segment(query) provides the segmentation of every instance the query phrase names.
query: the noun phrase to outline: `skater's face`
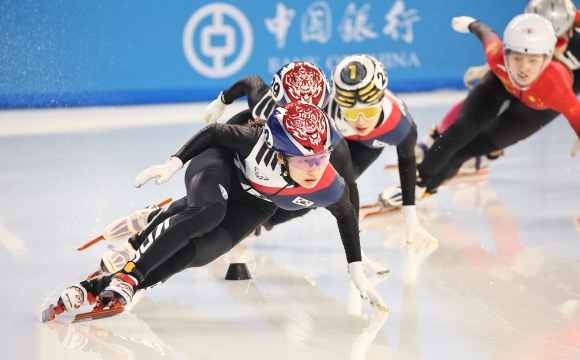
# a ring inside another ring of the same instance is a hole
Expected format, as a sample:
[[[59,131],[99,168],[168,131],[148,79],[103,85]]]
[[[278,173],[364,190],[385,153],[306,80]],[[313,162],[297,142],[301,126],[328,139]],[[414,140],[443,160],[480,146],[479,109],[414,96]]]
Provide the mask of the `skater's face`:
[[[546,56],[542,54],[529,54],[512,51],[511,50],[507,56],[508,68],[512,79],[519,85],[523,87],[531,85],[538,77],[542,71],[546,60]]]
[[[351,128],[360,136],[368,135],[376,126],[380,118],[382,109],[382,97],[381,99],[365,108],[356,109],[351,109],[345,108],[341,109],[344,117]]]
[[[302,157],[294,157],[287,161],[289,174],[292,179],[301,186],[305,188],[314,188],[320,180],[329,162],[330,152],[307,157],[304,157],[308,163],[313,166],[304,166],[300,163],[299,167],[291,165],[296,161],[300,161]],[[282,164],[284,164],[284,160],[281,154],[277,154],[278,161]]]

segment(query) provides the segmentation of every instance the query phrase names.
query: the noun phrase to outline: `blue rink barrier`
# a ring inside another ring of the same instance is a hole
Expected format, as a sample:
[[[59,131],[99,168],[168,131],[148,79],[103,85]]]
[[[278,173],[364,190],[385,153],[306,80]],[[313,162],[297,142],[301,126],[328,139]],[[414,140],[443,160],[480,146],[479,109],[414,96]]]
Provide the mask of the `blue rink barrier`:
[[[492,26],[500,35],[511,18],[522,11],[527,1],[402,0],[344,1],[225,1],[221,2],[176,0],[169,2],[147,0],[120,2],[111,1],[89,2],[65,0],[59,2],[43,1],[14,1],[3,4],[0,43],[0,109],[20,108],[205,101],[215,99],[219,92],[244,76],[261,75],[268,84],[272,74],[290,60],[314,61],[328,76],[341,57],[356,53],[372,54],[385,64],[389,77],[389,88],[396,92],[424,91],[445,88],[464,88],[462,77],[467,67],[483,64],[485,59],[481,44],[473,34],[455,34],[450,25],[453,16],[469,15]]]

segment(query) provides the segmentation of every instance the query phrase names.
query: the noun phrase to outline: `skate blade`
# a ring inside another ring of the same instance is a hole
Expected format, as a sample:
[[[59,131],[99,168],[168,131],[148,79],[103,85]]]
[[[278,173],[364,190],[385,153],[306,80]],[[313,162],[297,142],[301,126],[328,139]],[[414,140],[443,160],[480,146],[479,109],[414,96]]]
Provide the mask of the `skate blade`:
[[[41,319],[42,323],[46,323],[46,322],[54,320],[56,315],[60,314],[64,312],[64,309],[58,303],[55,307],[55,305],[51,304],[50,306],[41,313]]]
[[[87,276],[87,281],[89,281],[98,276],[102,274],[104,272],[100,269],[91,274]]]
[[[454,187],[475,186],[479,186],[484,185],[489,183],[489,179],[487,175],[490,173],[489,169],[480,169],[473,173],[464,173],[460,172],[454,177],[442,184],[441,188]]]
[[[48,308],[43,311],[42,310],[41,319],[42,323],[45,323],[49,321],[54,320],[55,316],[55,308],[53,304],[51,304]]]
[[[381,215],[386,216],[398,214],[402,212],[402,208],[395,208],[386,210],[381,209],[377,211],[371,212],[368,213],[363,216],[363,219],[366,219],[372,217]]]
[[[365,215],[369,213],[378,211],[380,208],[376,202],[375,204],[363,205],[359,207],[359,217],[364,218]]]
[[[481,175],[485,175],[490,173],[490,169],[488,168],[482,168],[484,169],[479,169],[474,172],[470,172],[468,173],[459,171],[456,175],[456,177],[473,176]]]
[[[126,309],[122,306],[116,308],[112,308],[101,310],[93,310],[93,311],[76,315],[72,323],[76,323],[100,319],[111,317],[121,313]]]

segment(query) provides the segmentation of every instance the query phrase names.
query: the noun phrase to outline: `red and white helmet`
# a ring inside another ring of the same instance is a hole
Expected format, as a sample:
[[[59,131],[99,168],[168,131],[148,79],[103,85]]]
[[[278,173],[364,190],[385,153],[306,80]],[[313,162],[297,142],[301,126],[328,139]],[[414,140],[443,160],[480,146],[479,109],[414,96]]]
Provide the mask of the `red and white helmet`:
[[[272,97],[279,107],[291,102],[300,101],[313,104],[323,109],[328,104],[330,93],[330,86],[324,73],[316,66],[308,62],[298,61],[294,61],[284,66],[273,76],[271,86]]]
[[[292,102],[276,108],[268,118],[265,126],[264,133],[266,145],[270,148],[284,155],[297,156],[306,156],[318,154],[326,151],[331,150],[332,141],[336,134],[330,118],[325,112],[316,106],[305,102]]]

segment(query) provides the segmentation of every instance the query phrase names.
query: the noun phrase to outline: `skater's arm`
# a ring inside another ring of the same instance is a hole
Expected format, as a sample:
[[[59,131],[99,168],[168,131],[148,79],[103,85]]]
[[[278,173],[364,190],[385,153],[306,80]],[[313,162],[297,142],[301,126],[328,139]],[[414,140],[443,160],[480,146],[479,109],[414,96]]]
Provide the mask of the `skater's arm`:
[[[213,124],[205,127],[190,139],[174,156],[178,157],[184,164],[207,149],[214,145],[219,145],[236,152],[245,157],[249,155],[253,147],[261,135],[263,127],[244,127],[235,125],[221,124]]]
[[[235,115],[229,120],[228,120],[226,124],[233,125],[244,125],[248,123],[249,121],[254,120],[251,110],[247,109],[246,109]]]
[[[475,21],[468,26],[469,30],[475,35],[477,36],[482,43],[486,53],[487,63],[493,62],[493,58],[497,53],[497,51],[502,49],[502,41],[497,35],[494,30],[487,25],[479,21]]]
[[[345,251],[348,263],[362,261],[361,251],[358,222],[355,209],[350,201],[350,194],[349,187],[346,185],[342,197],[335,203],[326,207],[333,215],[336,218],[338,227]]]
[[[412,127],[405,139],[397,146],[397,150],[399,169],[399,173],[402,195],[403,201],[403,205],[415,205],[416,166],[415,149],[417,138],[417,128],[415,123],[413,122]]]
[[[554,104],[550,107],[564,115],[579,138],[580,138],[580,103],[572,88],[572,76],[569,70],[563,64],[552,61],[546,69],[542,80],[545,84],[544,88],[551,89],[550,93],[552,96]]]
[[[357,184],[356,184],[351,156],[348,145],[345,139],[343,138],[335,150],[333,150],[330,161],[338,173],[344,180],[350,191],[350,200],[354,208],[358,210],[360,205],[359,200],[359,194]],[[356,211],[357,217],[358,219],[358,211]]]
[[[565,93],[562,97],[562,103],[561,109],[556,109],[560,112],[565,116],[573,130],[574,130],[578,138],[580,138],[580,103],[571,89]]]
[[[224,103],[228,105],[232,103],[236,100],[244,96],[248,96],[248,103],[250,110],[254,107],[269,89],[261,77],[257,76],[248,76],[238,81],[228,89],[222,93]]]

